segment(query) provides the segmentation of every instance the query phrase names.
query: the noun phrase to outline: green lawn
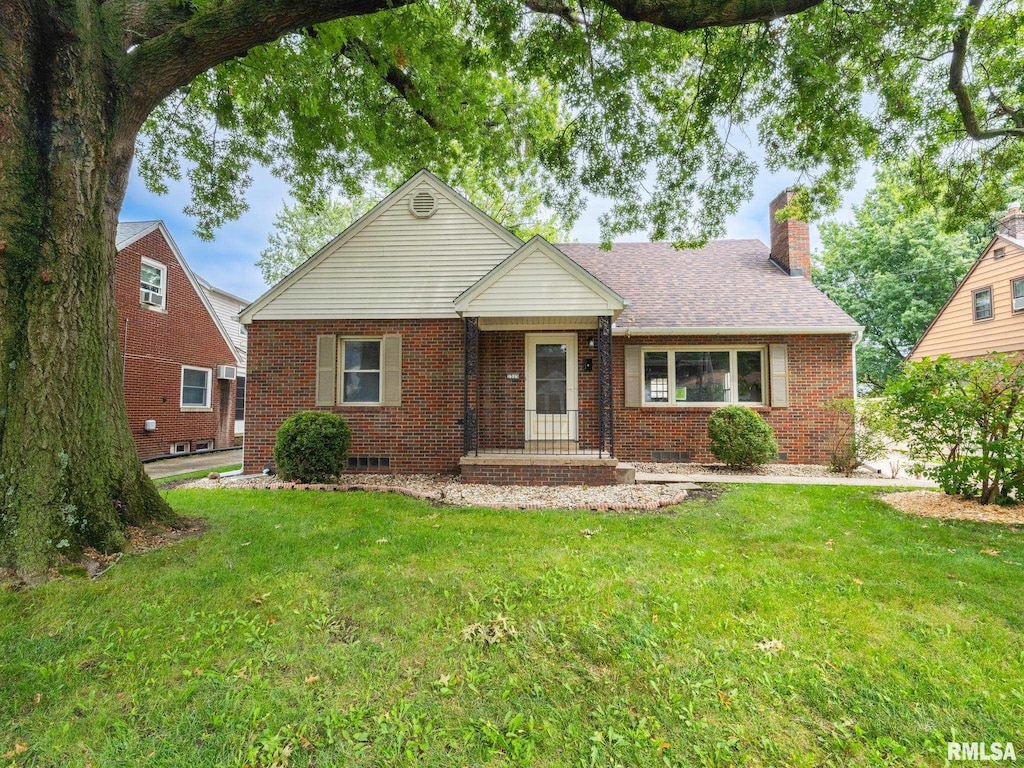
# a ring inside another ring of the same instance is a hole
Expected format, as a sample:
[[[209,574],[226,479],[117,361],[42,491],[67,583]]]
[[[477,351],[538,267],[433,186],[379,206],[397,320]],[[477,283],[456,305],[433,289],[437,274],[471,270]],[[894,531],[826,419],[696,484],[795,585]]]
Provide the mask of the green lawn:
[[[550,512],[517,513],[437,508],[396,495],[182,490],[167,493],[179,511],[208,519],[209,533],[145,555],[127,557],[97,580],[65,579],[32,590],[0,593],[0,754],[27,745],[11,762],[20,766],[354,766],[935,765],[944,761],[946,740],[1024,742],[1024,534],[1003,528],[903,517],[858,488],[742,486],[711,503],[695,502],[658,517]],[[463,639],[463,628],[506,617],[518,633],[494,645]],[[774,654],[758,647],[764,640],[782,641]]]
[[[167,486],[168,484],[207,477],[211,472],[222,473],[237,470],[242,468],[242,464],[231,464],[210,469],[206,469],[172,475],[152,480],[157,487]]]

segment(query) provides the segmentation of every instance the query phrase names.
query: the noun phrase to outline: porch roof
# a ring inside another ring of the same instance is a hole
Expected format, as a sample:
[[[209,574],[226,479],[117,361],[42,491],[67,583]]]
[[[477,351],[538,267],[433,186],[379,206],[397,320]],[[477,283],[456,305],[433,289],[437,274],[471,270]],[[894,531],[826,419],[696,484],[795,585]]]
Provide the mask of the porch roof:
[[[541,237],[535,236],[496,266],[454,300],[454,307],[458,315],[473,317],[545,317],[618,316],[628,303],[619,294]]]

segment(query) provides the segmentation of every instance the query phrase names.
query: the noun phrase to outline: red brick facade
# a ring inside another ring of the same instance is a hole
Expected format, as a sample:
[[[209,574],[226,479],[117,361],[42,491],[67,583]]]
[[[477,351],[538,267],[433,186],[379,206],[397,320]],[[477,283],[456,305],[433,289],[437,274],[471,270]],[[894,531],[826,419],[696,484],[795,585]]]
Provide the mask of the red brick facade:
[[[272,450],[277,428],[289,414],[314,407],[316,336],[325,333],[359,336],[397,333],[402,335],[402,406],[337,406],[332,409],[346,417],[353,431],[352,456],[388,457],[390,472],[457,472],[462,448],[463,371],[463,337],[461,320],[277,321],[263,320],[249,325],[245,472],[257,472],[272,464]],[[651,346],[788,344],[789,408],[757,408],[773,427],[785,461],[792,463],[828,463],[828,438],[836,417],[824,407],[831,400],[853,396],[852,337],[848,335],[829,335],[613,338],[613,389],[616,456],[625,461],[651,461],[658,452],[688,453],[690,461],[713,461],[707,450],[706,425],[711,408],[624,408],[624,348],[627,343]],[[516,331],[485,332],[481,334],[480,448],[522,448],[526,380],[524,333]],[[596,448],[596,354],[588,343],[596,331],[578,332],[579,441],[581,449]]]
[[[118,318],[118,337],[124,359],[125,395],[130,426],[139,455],[144,459],[168,454],[173,443],[189,442],[191,449],[197,441],[213,440],[216,448],[232,446],[234,438],[234,381],[221,381],[216,378],[216,366],[235,363],[234,356],[159,228],[118,251],[115,269],[115,294]],[[182,364],[211,369],[210,408],[201,410],[183,410],[181,404]],[[166,309],[162,311],[145,307],[140,302],[140,273],[142,256],[167,267]],[[144,430],[145,420],[156,420],[157,429],[151,433]]]

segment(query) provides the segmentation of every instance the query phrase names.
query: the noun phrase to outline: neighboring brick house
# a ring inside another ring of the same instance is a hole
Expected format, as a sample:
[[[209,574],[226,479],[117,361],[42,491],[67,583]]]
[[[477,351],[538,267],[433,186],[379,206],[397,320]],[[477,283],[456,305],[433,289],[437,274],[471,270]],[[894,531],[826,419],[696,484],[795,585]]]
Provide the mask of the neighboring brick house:
[[[1024,352],[1024,214],[1019,203],[1013,203],[998,224],[996,233],[983,250],[977,260],[937,314],[907,358],[914,361],[946,354],[954,358],[972,358],[992,352]]]
[[[247,333],[238,316],[241,310],[248,306],[251,302],[228,292],[211,284],[197,274],[196,279],[203,290],[234,347],[239,361],[236,372],[236,390],[234,402],[234,426],[236,442],[244,432],[244,411],[247,344]]]
[[[808,225],[796,221],[773,222],[772,251],[758,240],[716,240],[699,249],[676,250],[666,243],[623,243],[607,251],[585,244],[551,245],[539,237],[523,243],[431,174],[423,170],[240,314],[249,341],[245,472],[257,472],[271,465],[276,430],[285,417],[303,409],[324,408],[344,415],[353,430],[350,468],[398,472],[460,472],[467,481],[537,483],[614,482],[618,461],[709,461],[706,422],[713,409],[734,402],[757,410],[773,425],[783,462],[827,463],[835,413],[826,407],[830,401],[855,395],[853,349],[862,328],[811,284]],[[773,214],[791,198],[787,191],[772,203]]]
[[[140,458],[145,459],[232,446],[234,439],[234,379],[239,357],[221,323],[162,221],[120,222],[116,237],[115,292],[118,320],[118,336],[123,357],[125,396],[130,427]]]

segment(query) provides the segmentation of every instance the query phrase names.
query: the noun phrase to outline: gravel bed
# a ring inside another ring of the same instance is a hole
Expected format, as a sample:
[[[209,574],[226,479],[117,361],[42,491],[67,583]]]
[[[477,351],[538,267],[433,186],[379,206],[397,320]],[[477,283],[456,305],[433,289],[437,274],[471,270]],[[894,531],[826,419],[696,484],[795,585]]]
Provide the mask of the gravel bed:
[[[657,474],[704,475],[751,475],[774,476],[827,477],[839,477],[840,475],[831,471],[830,467],[823,465],[791,464],[771,464],[745,469],[734,469],[718,464],[680,463],[646,462],[630,462],[638,472]],[[852,473],[854,477],[878,477],[874,471],[861,468]]]
[[[389,491],[450,505],[516,509],[634,510],[651,511],[682,502],[687,492],[674,484],[592,486],[519,486],[464,484],[452,475],[419,475],[347,474],[342,476],[337,484],[306,486],[283,482],[274,476],[256,475],[194,480],[181,484],[177,488],[233,488],[300,489],[331,491],[360,490]]]

